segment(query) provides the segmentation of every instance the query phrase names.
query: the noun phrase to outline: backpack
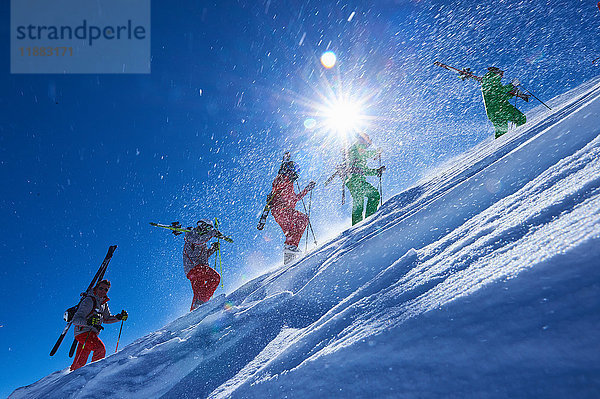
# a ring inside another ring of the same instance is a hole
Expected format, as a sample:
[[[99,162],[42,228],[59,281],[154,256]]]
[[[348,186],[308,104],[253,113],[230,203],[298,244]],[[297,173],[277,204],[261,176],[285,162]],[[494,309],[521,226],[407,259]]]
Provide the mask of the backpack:
[[[86,295],[79,304],[76,305],[67,309],[64,313],[63,318],[66,322],[71,322],[79,306],[83,300],[84,298],[88,296]],[[95,310],[97,306],[97,302],[96,300],[93,296],[89,296],[92,298],[93,302],[93,306],[92,311],[88,314],[88,318]]]

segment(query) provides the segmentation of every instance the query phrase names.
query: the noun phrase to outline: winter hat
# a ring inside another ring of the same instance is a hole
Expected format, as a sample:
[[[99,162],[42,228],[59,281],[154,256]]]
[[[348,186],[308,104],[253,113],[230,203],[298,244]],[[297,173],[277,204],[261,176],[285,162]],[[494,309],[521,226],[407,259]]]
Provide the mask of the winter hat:
[[[298,178],[298,174],[296,164],[292,161],[287,161],[282,163],[280,168],[278,174],[288,176],[291,180],[295,180]]]
[[[357,133],[357,140],[358,142],[366,147],[369,147],[372,143],[371,139],[370,138],[367,134],[367,133],[363,131]]]
[[[110,287],[111,285],[110,281],[106,279],[104,279],[102,280],[97,282],[97,283],[94,288],[95,289],[96,289],[102,284],[107,286]]]
[[[497,67],[487,67],[488,71],[496,73],[503,73],[505,72],[501,69]]]
[[[202,219],[198,221],[197,224],[198,227],[206,227],[211,228],[213,227],[212,222],[206,219]]]

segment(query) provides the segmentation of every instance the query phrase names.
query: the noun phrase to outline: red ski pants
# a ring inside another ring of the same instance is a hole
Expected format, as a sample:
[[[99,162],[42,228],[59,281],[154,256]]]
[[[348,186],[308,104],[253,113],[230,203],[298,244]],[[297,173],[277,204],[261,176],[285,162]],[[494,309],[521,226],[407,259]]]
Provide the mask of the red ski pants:
[[[282,229],[286,239],[285,244],[296,246],[298,246],[300,241],[309,221],[308,216],[294,209],[287,209],[285,210],[280,210],[272,212],[275,219]]]
[[[195,309],[197,301],[207,302],[211,297],[217,288],[220,282],[220,275],[213,269],[205,265],[200,265],[195,267],[187,274],[187,278],[190,280],[193,292],[193,297],[191,310]]]
[[[100,340],[95,332],[84,332],[74,337],[78,342],[77,350],[74,359],[73,363],[70,368],[71,370],[75,370],[85,365],[91,351],[93,351],[92,361],[100,360],[105,357],[105,347],[102,341]]]

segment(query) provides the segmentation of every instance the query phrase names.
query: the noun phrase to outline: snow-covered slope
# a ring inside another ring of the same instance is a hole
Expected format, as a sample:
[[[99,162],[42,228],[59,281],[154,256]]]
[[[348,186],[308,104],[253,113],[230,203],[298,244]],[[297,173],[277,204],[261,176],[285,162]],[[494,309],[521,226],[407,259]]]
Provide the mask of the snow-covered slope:
[[[155,398],[373,398],[483,398],[600,398],[600,82],[599,78],[551,101],[552,111],[537,109],[525,126],[497,140],[490,139],[436,171],[418,185],[388,200],[374,217],[350,229],[298,262],[256,278],[226,297],[216,297],[201,308],[140,339],[113,355],[74,372],[59,371],[29,386],[16,390],[10,398]]]

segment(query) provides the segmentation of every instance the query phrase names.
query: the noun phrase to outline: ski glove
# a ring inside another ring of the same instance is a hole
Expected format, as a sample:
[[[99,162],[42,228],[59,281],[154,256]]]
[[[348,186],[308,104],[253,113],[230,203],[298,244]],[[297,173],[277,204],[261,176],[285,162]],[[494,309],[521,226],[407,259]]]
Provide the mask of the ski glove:
[[[377,173],[378,177],[381,177],[383,173],[386,169],[386,167],[385,166],[381,166],[381,167],[377,169]]]
[[[89,325],[96,328],[100,327],[102,322],[100,317],[98,314],[94,314],[88,319],[87,324]]]
[[[115,317],[119,320],[126,321],[128,318],[128,313],[124,310],[122,310],[121,313],[115,315]]]
[[[514,96],[522,99],[527,102],[529,101],[530,95],[518,89],[514,89]]]
[[[93,314],[88,320],[87,324],[93,328],[91,329],[97,333],[104,329],[103,328],[100,323],[102,322],[99,315],[97,314]]]
[[[211,250],[212,249],[215,251],[219,250],[220,246],[218,242],[213,242],[211,246]]]
[[[316,185],[317,184],[313,181],[309,182],[309,183],[306,188],[307,191],[311,191]]]

